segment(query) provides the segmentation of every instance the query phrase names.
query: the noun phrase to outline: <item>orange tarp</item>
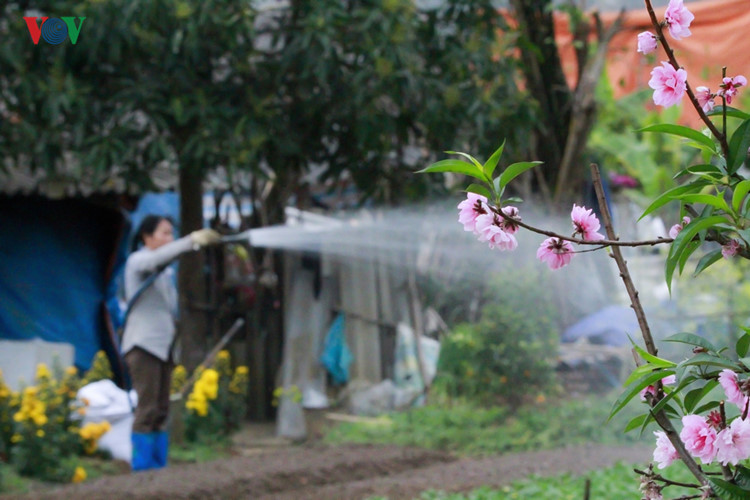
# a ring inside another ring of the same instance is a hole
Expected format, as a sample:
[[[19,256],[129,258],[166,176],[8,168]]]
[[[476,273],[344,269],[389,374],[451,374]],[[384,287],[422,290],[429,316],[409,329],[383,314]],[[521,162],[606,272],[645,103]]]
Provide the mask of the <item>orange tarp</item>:
[[[688,73],[688,82],[692,88],[703,85],[716,92],[722,76],[722,66],[727,66],[727,76],[745,75],[750,81],[750,0],[708,0],[684,4],[696,16],[690,26],[692,36],[674,41],[665,27],[664,32],[669,44],[673,49],[678,62]],[[661,44],[653,54],[646,56],[637,52],[637,34],[643,31],[654,31],[644,4],[643,10],[630,11],[625,14],[621,31],[613,37],[608,51],[606,71],[617,97],[642,89],[648,89],[651,69],[667,59]],[[556,38],[569,84],[574,85],[576,77],[576,61],[566,16],[557,16],[555,20]],[[682,103],[684,123],[696,125],[700,122],[688,98],[684,97]],[[663,21],[667,0],[657,0],[652,3],[658,20]],[[618,13],[606,13],[600,16],[607,27],[616,19]],[[750,92],[750,88],[740,89],[740,94]]]

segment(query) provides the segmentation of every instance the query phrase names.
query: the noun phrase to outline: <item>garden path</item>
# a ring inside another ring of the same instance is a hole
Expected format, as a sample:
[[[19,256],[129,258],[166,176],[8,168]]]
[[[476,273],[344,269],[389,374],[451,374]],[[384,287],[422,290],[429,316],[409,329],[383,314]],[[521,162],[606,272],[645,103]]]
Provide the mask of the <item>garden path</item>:
[[[465,491],[485,485],[498,487],[533,474],[548,476],[566,473],[582,475],[591,470],[606,467],[620,461],[628,463],[646,463],[650,458],[652,447],[588,445],[555,450],[515,453],[482,458],[460,457],[444,452],[394,446],[357,445],[326,446],[316,444],[308,446],[291,446],[271,448],[238,448],[234,456],[206,463],[173,465],[161,470],[105,477],[85,483],[66,486],[25,496],[8,496],[8,500],[81,499],[93,500],[142,499],[251,499],[271,500],[362,499],[375,495],[387,496],[390,500],[414,498],[423,490]]]

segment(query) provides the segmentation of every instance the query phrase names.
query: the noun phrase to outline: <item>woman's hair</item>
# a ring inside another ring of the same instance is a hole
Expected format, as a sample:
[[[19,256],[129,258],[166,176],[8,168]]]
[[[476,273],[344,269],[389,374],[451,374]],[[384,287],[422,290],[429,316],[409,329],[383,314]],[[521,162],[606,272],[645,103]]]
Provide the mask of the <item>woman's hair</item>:
[[[153,234],[160,223],[165,220],[174,225],[170,217],[150,214],[145,216],[138,227],[132,241],[131,252],[135,252],[139,248],[141,244],[145,243],[144,237]]]

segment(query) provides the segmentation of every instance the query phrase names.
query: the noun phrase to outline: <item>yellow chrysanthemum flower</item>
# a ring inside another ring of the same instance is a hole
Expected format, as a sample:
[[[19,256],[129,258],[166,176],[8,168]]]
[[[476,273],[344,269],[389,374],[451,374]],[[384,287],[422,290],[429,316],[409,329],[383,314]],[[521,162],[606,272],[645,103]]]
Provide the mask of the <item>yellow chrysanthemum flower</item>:
[[[73,483],[77,483],[81,482],[85,480],[87,476],[87,474],[84,468],[80,466],[77,466],[71,479],[72,484]]]
[[[202,374],[196,386],[200,388],[208,400],[216,399],[218,395],[218,387],[219,375],[217,371],[212,369],[206,369]]]
[[[187,380],[187,372],[186,368],[182,365],[177,365],[174,369],[172,374],[171,389],[170,393],[174,394],[179,393],[183,388]]]
[[[218,353],[216,360],[216,369],[218,373],[222,376],[228,377],[231,376],[231,357],[229,351],[223,350]]]
[[[48,367],[43,363],[41,363],[37,365],[36,375],[36,379],[39,380],[46,379],[50,379],[51,377],[51,373]]]

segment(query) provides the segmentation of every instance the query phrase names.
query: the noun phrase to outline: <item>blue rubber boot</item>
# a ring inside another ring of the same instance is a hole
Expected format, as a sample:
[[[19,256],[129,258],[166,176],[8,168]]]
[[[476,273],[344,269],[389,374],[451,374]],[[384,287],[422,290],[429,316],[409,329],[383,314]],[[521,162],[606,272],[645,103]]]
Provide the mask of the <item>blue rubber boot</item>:
[[[169,442],[169,437],[167,431],[154,432],[153,461],[153,468],[161,468],[167,465]]]
[[[140,471],[150,469],[154,467],[154,453],[155,433],[140,433],[134,432],[131,434],[132,450],[132,458],[131,467],[132,471]]]

